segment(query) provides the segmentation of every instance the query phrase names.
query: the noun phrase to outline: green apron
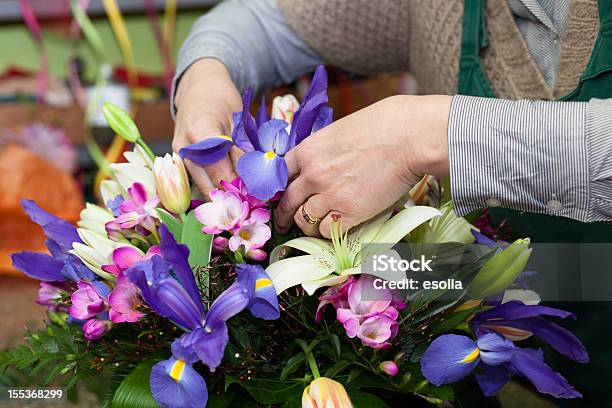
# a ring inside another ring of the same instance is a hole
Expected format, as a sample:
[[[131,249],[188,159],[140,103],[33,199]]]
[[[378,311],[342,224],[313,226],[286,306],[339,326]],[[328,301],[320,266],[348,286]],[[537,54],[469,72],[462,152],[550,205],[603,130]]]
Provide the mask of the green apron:
[[[549,215],[526,213],[493,207],[489,211],[494,224],[506,219],[513,237],[530,237],[533,242],[612,242],[612,224],[600,222],[592,223],[583,223],[570,219]],[[487,79],[480,61],[480,51],[487,43],[484,0],[466,0],[463,21],[458,88],[457,94],[487,97],[495,97]],[[565,101],[587,101],[593,98],[612,98],[612,0],[599,0],[600,29],[588,64],[575,90],[559,100]]]
[[[583,302],[548,302],[549,305],[572,311],[579,317],[576,321],[566,320],[563,325],[574,332],[584,343],[591,356],[591,362],[583,366],[555,353],[547,353],[547,360],[571,382],[583,395],[583,399],[559,401],[560,406],[569,407],[598,406],[612,406],[609,394],[609,380],[612,376],[612,320],[612,302]],[[585,223],[554,216],[526,213],[493,207],[489,211],[495,224],[507,219],[513,238],[530,237],[532,242],[563,243],[612,242],[612,224],[602,223]],[[465,0],[458,94],[487,97],[495,97],[480,62],[479,52],[487,43],[484,0]],[[588,64],[575,90],[560,100],[566,101],[587,101],[592,98],[612,98],[612,0],[599,0],[600,29]],[[568,251],[559,250],[558,259],[573,263],[572,257],[581,251],[577,249]],[[576,284],[580,285],[580,275],[568,279],[576,279]]]

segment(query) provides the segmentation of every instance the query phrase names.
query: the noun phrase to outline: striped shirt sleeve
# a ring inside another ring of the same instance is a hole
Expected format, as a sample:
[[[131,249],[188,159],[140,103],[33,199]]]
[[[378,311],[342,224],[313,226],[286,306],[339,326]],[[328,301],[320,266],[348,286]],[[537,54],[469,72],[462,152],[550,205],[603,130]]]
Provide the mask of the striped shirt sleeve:
[[[569,217],[583,222],[612,221],[612,100],[593,100],[589,102],[561,102],[493,99],[458,95],[454,98],[451,108],[448,133],[452,197],[458,214],[464,215],[478,208],[503,207],[521,211]]]

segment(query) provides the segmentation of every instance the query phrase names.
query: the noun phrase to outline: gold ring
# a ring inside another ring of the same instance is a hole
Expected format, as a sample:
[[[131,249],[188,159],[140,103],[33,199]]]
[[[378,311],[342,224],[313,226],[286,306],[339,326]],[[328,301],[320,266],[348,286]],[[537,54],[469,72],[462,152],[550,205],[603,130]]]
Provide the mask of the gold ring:
[[[308,223],[312,225],[315,225],[319,223],[320,221],[318,218],[314,217],[311,216],[306,210],[304,205],[302,205],[302,213],[303,217],[306,221]]]

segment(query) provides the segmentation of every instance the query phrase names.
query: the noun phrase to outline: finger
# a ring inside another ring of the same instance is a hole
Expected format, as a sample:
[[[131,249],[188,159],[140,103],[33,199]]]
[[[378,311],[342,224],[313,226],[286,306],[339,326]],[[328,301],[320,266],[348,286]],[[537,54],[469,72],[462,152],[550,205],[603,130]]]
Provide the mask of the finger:
[[[209,193],[214,187],[213,183],[208,176],[205,169],[195,164],[186,158],[184,161],[185,166],[190,174],[194,183],[198,189],[204,199],[207,201],[209,200]]]
[[[341,227],[341,231],[344,232],[355,226],[361,223],[353,217],[349,216],[338,211],[331,211],[324,217],[318,226],[319,232],[322,236],[326,238],[331,239],[331,235],[332,225],[335,222],[339,222]]]
[[[291,182],[283,194],[274,214],[274,219],[276,230],[283,234],[287,232],[293,223],[293,217],[296,213],[298,209],[314,192],[308,189],[308,185],[304,182],[304,178],[299,177]]]
[[[220,187],[220,182],[223,180],[230,182],[237,177],[237,175],[234,170],[232,161],[228,154],[226,157],[219,161],[213,164],[203,167],[208,175],[212,183],[215,187]]]
[[[295,179],[298,175],[300,171],[298,163],[298,156],[300,153],[300,149],[296,148],[289,151],[284,157],[287,165],[288,171],[288,179],[291,180]]]
[[[295,223],[302,231],[306,236],[319,236],[319,222],[328,216],[330,209],[324,195],[319,194],[311,197],[298,209],[294,216]],[[308,222],[307,217],[302,210],[306,210],[306,214],[318,221],[317,223]]]
[[[229,153],[232,163],[234,170],[236,167],[237,163],[239,159],[244,153],[242,150],[235,146],[232,146]]]

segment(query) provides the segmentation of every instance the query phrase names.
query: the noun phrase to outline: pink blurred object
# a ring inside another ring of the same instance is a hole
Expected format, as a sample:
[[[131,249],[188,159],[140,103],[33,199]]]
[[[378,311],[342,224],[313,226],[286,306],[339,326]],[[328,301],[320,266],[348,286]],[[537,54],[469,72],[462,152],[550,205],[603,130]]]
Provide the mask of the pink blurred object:
[[[23,147],[60,169],[68,173],[72,173],[76,170],[77,164],[77,156],[74,148],[62,129],[46,124],[38,122],[34,122],[17,130],[5,130],[0,133],[0,149],[10,144],[18,145]]]

